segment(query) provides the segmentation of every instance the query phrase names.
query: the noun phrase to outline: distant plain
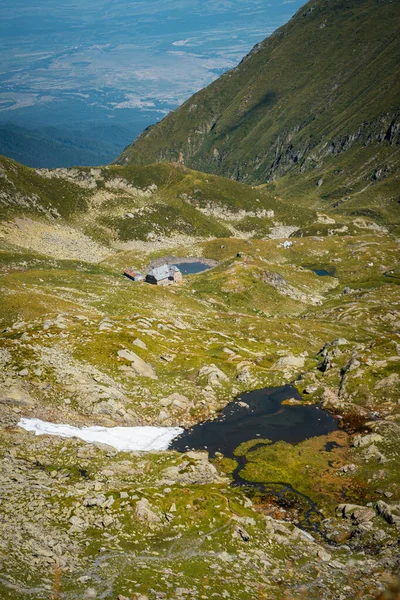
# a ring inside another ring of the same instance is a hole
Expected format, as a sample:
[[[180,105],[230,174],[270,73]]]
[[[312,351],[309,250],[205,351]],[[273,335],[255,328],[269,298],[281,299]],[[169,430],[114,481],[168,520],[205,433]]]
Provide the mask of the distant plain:
[[[291,17],[301,4],[300,0],[282,2],[274,0],[267,4],[260,0],[203,2],[185,0],[145,2],[141,0],[119,2],[84,0],[78,4],[72,0],[41,1],[35,0],[5,0],[0,7],[0,153],[32,166],[62,166],[103,164],[112,160],[147,126],[157,121],[197,91],[237,64],[253,45],[267,36]]]

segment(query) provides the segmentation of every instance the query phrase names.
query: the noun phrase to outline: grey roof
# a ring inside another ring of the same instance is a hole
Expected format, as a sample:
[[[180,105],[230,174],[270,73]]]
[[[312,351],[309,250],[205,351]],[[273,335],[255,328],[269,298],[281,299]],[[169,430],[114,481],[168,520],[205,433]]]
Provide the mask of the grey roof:
[[[160,281],[172,277],[175,272],[179,272],[179,269],[174,265],[163,264],[162,266],[153,268],[148,272],[148,276],[152,276],[158,281]]]

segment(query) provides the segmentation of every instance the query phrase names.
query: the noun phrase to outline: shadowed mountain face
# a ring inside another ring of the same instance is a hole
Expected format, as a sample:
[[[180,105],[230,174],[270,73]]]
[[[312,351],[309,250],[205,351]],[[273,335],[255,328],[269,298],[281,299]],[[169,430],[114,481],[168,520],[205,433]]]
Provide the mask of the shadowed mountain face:
[[[116,162],[141,164],[158,161],[179,161],[190,167],[253,183],[271,182],[288,173],[308,172],[312,169],[319,173],[335,167],[335,161],[343,154],[349,162],[364,147],[365,153],[356,162],[361,166],[369,163],[371,148],[375,154],[379,151],[386,162],[387,147],[392,155],[399,138],[400,56],[399,29],[400,3],[387,0],[346,1],[314,0],[298,11],[288,23],[255,47],[238,66],[195,95],[161,122],[145,131],[122,154]],[[391,177],[398,167],[396,161],[389,169]],[[339,168],[346,170],[346,163]]]

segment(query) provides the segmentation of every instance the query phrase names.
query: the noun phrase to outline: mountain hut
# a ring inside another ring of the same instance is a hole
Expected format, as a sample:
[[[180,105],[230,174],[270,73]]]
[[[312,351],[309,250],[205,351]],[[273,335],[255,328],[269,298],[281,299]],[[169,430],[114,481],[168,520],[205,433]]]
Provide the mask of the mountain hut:
[[[172,265],[164,264],[164,265],[151,269],[146,276],[146,282],[156,285],[168,285],[174,283],[182,283],[182,274],[178,267]]]

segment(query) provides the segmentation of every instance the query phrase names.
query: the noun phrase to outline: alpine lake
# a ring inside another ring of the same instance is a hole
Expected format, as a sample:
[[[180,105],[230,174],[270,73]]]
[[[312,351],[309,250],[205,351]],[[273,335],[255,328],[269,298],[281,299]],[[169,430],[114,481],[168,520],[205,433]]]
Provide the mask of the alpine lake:
[[[286,506],[296,506],[299,527],[321,535],[320,525],[323,515],[314,501],[307,495],[296,489],[289,482],[276,480],[255,481],[243,474],[251,456],[255,456],[256,451],[279,442],[295,445],[306,440],[327,435],[338,430],[338,419],[316,405],[304,405],[297,389],[291,385],[259,389],[242,394],[237,400],[228,404],[215,419],[200,423],[188,429],[170,443],[169,449],[181,452],[198,451],[208,451],[210,459],[222,456],[236,462],[231,474],[233,487],[243,486],[260,501],[268,497],[277,505]],[[324,450],[328,452],[341,446],[335,441],[325,442]]]

